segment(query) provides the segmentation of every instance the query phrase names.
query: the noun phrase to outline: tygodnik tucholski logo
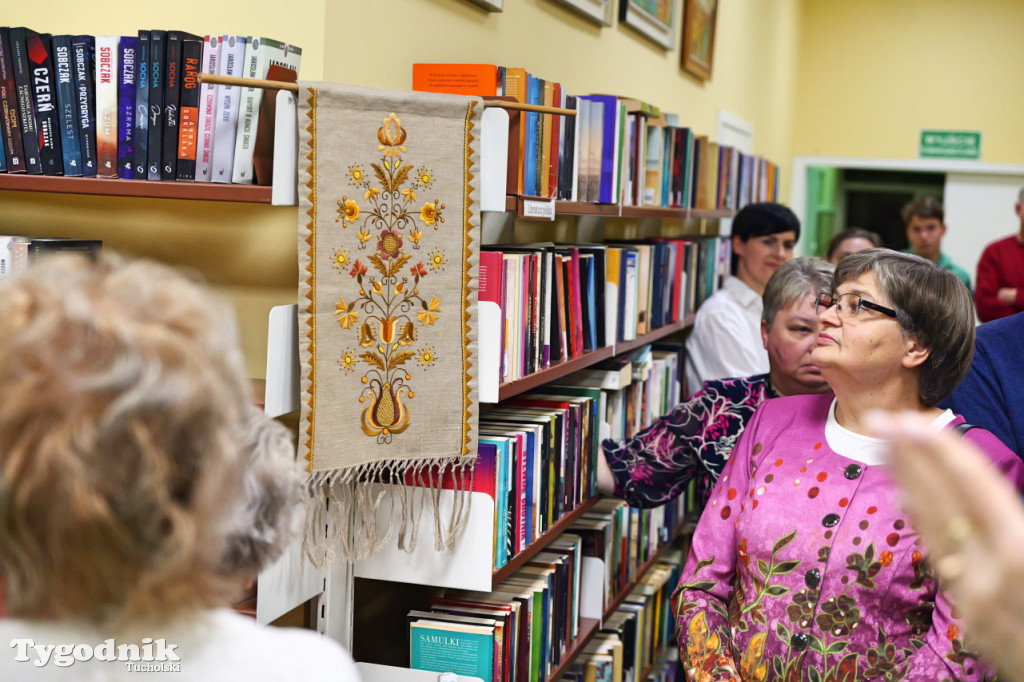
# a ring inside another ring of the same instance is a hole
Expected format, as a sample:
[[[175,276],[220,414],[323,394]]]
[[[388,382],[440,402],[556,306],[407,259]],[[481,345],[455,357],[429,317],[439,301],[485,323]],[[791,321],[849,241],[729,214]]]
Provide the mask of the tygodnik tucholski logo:
[[[141,640],[141,644],[117,644],[114,639],[107,639],[98,645],[65,643],[57,644],[37,643],[29,638],[12,639],[9,646],[15,650],[14,661],[25,663],[40,667],[52,664],[58,667],[69,667],[76,663],[95,660],[108,662],[123,663],[131,672],[181,672],[180,658],[175,651],[177,644],[169,644],[163,639],[154,639],[146,637]]]

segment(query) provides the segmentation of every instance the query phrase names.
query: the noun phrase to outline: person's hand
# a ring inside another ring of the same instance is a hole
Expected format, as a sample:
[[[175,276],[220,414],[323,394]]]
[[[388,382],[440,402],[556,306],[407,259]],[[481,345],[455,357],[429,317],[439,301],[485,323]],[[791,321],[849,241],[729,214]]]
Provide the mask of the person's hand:
[[[904,503],[929,548],[942,587],[951,592],[968,628],[968,637],[1009,679],[1024,680],[1024,507],[1012,486],[972,444],[950,433],[928,428],[928,420],[909,414],[875,415],[872,422],[878,436],[891,441],[888,466],[904,492]]]
[[[1001,287],[997,293],[997,298],[1000,302],[1011,306],[1016,300],[1017,292],[1017,288]]]

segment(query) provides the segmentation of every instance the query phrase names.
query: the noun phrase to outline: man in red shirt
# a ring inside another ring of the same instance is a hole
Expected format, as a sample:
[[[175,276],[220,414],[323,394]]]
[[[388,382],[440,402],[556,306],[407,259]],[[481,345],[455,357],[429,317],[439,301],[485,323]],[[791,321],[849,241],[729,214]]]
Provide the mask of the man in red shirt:
[[[1020,228],[1018,233],[990,243],[983,252],[977,268],[975,299],[979,317],[982,323],[1008,316],[1024,310],[1024,188],[1021,189],[1014,209],[1020,221]]]

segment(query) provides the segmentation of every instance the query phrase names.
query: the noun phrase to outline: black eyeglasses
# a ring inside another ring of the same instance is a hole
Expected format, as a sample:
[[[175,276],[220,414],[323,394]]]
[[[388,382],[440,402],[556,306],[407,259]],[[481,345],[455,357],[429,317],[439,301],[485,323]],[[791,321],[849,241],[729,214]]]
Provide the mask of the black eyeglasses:
[[[851,318],[857,315],[863,307],[883,314],[893,318],[897,318],[896,310],[863,299],[860,294],[850,293],[836,295],[825,293],[820,293],[815,300],[816,312],[819,316],[827,309],[836,306],[838,316],[842,318]],[[843,304],[842,297],[850,297],[847,303]]]

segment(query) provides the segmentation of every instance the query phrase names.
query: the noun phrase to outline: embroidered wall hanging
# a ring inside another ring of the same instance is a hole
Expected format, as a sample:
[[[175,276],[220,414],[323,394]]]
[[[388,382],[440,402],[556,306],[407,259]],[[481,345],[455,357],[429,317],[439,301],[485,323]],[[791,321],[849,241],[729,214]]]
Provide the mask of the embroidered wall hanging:
[[[479,258],[479,130],[483,101],[457,96],[383,90],[328,83],[301,83],[299,94],[300,164],[299,175],[299,321],[302,386],[300,453],[306,457],[321,515],[326,495],[336,534],[330,539],[307,537],[308,556],[319,566],[337,543],[348,560],[363,559],[383,547],[397,523],[399,547],[412,550],[423,509],[413,506],[407,484],[437,487],[443,474],[457,491],[454,511],[441,519],[437,493],[419,498],[431,500],[436,549],[450,548],[466,520],[477,443],[476,346],[477,269]],[[383,496],[371,482],[396,484],[396,495]],[[377,522],[381,505],[386,505],[391,521]]]

